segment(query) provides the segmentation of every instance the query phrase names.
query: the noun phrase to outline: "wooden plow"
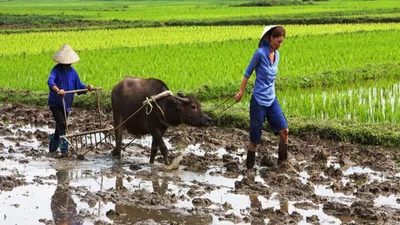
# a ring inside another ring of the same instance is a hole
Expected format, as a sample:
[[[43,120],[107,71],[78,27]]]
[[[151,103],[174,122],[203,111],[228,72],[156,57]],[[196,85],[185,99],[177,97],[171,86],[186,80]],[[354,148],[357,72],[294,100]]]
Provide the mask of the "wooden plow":
[[[103,126],[101,115],[101,110],[99,92],[102,88],[94,88],[95,93],[96,93],[98,114],[99,124],[99,129],[91,131],[87,131],[76,133],[70,133],[68,126],[68,119],[66,113],[65,100],[63,95],[63,102],[64,114],[66,125],[66,131],[65,129],[66,134],[60,136],[60,140],[68,143],[70,149],[72,149],[72,152],[77,155],[78,159],[83,159],[86,154],[93,149],[98,147],[101,144],[112,144],[115,139],[113,126],[109,125],[107,127]],[[70,94],[90,91],[87,89],[77,89],[79,90],[66,91],[65,94]],[[84,154],[78,154],[78,149],[88,149]]]
[[[71,134],[68,128],[68,119],[66,119],[66,134],[61,136],[60,135],[60,140],[63,140],[67,142],[73,153],[77,155],[78,159],[83,159],[86,154],[93,149],[98,147],[99,144],[104,143],[108,143],[112,145],[115,139],[114,130],[119,128],[121,126],[133,116],[145,107],[146,107],[146,113],[147,115],[151,113],[153,109],[153,103],[157,108],[163,115],[165,117],[164,113],[160,107],[157,103],[157,100],[164,98],[168,96],[173,96],[172,92],[168,90],[153,96],[147,98],[143,102],[142,106],[134,112],[131,115],[115,128],[109,124],[108,127],[102,127],[101,111],[100,106],[100,101],[98,92],[102,88],[93,88],[96,92],[97,101],[98,109],[98,113],[100,124],[100,128],[96,130],[77,133]],[[68,94],[88,91],[88,89],[78,89],[80,90],[67,91],[64,93]],[[78,150],[84,148],[88,150],[83,154],[78,154]],[[67,118],[66,114],[65,101],[63,96],[64,117]],[[124,149],[130,145],[134,140],[134,139],[122,148]]]

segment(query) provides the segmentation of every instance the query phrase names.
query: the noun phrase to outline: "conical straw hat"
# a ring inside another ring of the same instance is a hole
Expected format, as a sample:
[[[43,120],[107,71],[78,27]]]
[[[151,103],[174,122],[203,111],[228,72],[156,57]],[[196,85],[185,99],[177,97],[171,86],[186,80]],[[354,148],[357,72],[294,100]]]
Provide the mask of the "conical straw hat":
[[[261,46],[261,42],[264,36],[267,32],[273,28],[277,27],[279,25],[273,25],[269,26],[265,26],[265,27],[260,37],[259,46]]]
[[[76,52],[67,44],[65,44],[53,55],[52,59],[56,62],[60,63],[61,64],[70,64],[78,62],[80,59]]]

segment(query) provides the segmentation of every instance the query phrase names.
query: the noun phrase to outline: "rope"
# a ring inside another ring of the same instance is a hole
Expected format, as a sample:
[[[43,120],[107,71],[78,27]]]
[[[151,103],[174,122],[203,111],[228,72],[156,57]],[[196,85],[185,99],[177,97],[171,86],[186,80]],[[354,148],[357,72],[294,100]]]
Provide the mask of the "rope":
[[[143,103],[143,105],[146,105],[146,115],[149,115],[152,111],[153,107],[151,103],[151,102],[155,100],[152,98],[150,98],[146,97],[146,99]]]
[[[156,101],[154,102],[162,114],[164,118],[165,122],[166,123],[162,122],[165,124],[169,126],[169,124],[165,115],[165,114],[161,108],[157,103]]]
[[[213,109],[210,111],[213,111],[217,109],[223,105],[231,99],[231,97],[228,98],[223,102],[219,105],[217,106]]]
[[[235,102],[231,104],[216,115],[217,116],[216,120],[219,120],[223,112],[224,112],[228,109],[230,108],[235,104],[237,103]]]
[[[132,117],[144,107],[146,106],[146,115],[148,115],[152,112],[153,106],[151,103],[151,102],[155,102],[158,107],[161,111],[164,116],[165,117],[164,113],[158,105],[154,99],[155,98],[148,98],[147,96],[145,101],[144,101],[142,106],[132,114],[120,124],[115,128],[114,127],[114,131],[124,124],[127,121]]]
[[[219,120],[220,118],[222,113],[226,111],[226,110],[230,108],[235,104],[237,103],[235,102],[233,102],[233,103],[229,105],[223,109],[218,113],[217,113],[216,117],[218,117],[214,120]],[[231,100],[231,97],[228,97],[228,98],[216,107],[210,111],[213,111],[221,107],[222,106],[230,100]]]
[[[132,117],[144,107],[146,105],[142,105],[142,107],[141,107],[132,114],[120,124],[115,128],[112,130],[115,131],[117,129],[121,126]]]
[[[158,108],[162,114],[164,118],[165,122],[163,121],[161,121],[163,124],[169,126],[169,124],[166,117],[164,112],[160,106],[158,104],[153,95],[151,98],[146,97],[146,99],[143,103],[143,105],[144,105],[148,106],[146,108],[146,115],[148,115],[152,112],[153,108],[153,105],[151,104],[153,101]]]

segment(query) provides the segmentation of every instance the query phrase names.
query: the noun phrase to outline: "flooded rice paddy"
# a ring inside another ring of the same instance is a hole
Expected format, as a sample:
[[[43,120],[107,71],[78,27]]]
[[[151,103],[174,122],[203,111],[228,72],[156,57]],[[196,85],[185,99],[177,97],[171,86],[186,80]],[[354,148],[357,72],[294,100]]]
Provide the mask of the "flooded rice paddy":
[[[324,141],[312,136],[291,137],[289,151],[290,155],[288,163],[276,165],[277,153],[277,138],[264,133],[264,143],[257,153],[257,167],[251,171],[246,170],[244,164],[248,135],[246,131],[216,127],[194,128],[183,126],[170,129],[165,136],[171,159],[183,153],[184,157],[177,170],[167,170],[162,163],[161,155],[157,156],[159,160],[153,165],[148,164],[150,152],[151,136],[136,137],[132,144],[126,148],[121,159],[111,157],[112,144],[106,144],[88,153],[82,161],[73,156],[59,159],[57,154],[48,154],[48,138],[54,127],[50,112],[45,108],[34,108],[18,105],[0,105],[0,224],[186,224],[215,225],[247,224],[400,224],[400,189],[399,150]],[[71,130],[93,130],[97,126],[94,112],[75,109],[69,120]],[[111,115],[103,114],[104,120],[111,124]],[[124,144],[129,143],[134,137],[125,135]],[[89,127],[81,126],[90,123]]]

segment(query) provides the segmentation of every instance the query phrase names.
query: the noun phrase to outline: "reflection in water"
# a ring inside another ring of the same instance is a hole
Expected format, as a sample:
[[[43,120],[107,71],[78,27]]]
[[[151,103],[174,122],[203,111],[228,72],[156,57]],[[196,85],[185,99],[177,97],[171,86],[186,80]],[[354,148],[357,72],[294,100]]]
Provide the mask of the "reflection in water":
[[[250,207],[254,210],[257,211],[261,211],[263,208],[262,203],[259,199],[260,196],[257,194],[249,194],[250,203]],[[287,200],[281,199],[279,201],[279,207],[280,211],[284,213],[289,214],[289,203]],[[253,219],[250,223],[250,225],[263,225],[267,224],[264,220],[258,219]],[[274,222],[271,224],[275,224],[275,222]]]
[[[115,211],[119,213],[121,216],[111,218],[115,224],[134,224],[138,222],[144,222],[148,220],[152,220],[157,223],[169,221],[172,223],[181,223],[190,224],[207,225],[212,223],[212,216],[201,213],[196,214],[192,214],[188,213],[183,210],[175,209],[156,209],[150,205],[142,207],[139,205],[122,205],[117,203],[115,206]],[[168,181],[166,176],[165,178],[161,179],[161,183],[158,179],[154,179],[152,182],[154,192],[158,193],[160,195],[165,195],[168,189]],[[116,190],[123,190],[123,179],[121,175],[116,178]],[[169,205],[165,205],[166,208],[171,208]]]
[[[281,200],[280,203],[280,209],[282,212],[289,213],[289,204],[287,200]]]
[[[258,196],[259,198],[258,194],[249,194],[250,206],[253,210],[258,211],[262,208],[262,203],[259,201]],[[265,222],[263,220],[259,220],[253,219],[252,221],[251,219],[250,225],[265,225]]]
[[[78,216],[77,210],[77,206],[72,197],[70,190],[70,181],[69,174],[68,170],[63,169],[56,172],[57,180],[57,186],[51,200],[51,209],[54,221],[56,225],[79,225],[83,224],[83,219]]]
[[[250,203],[250,207],[254,209],[259,209],[263,206],[262,205],[258,198],[258,194],[249,194]]]
[[[163,196],[164,195],[165,195],[168,188],[168,183],[167,179],[163,178],[165,179],[162,179],[161,184],[160,184],[159,180],[155,179],[153,179],[152,183],[154,192],[158,193],[158,194]]]

